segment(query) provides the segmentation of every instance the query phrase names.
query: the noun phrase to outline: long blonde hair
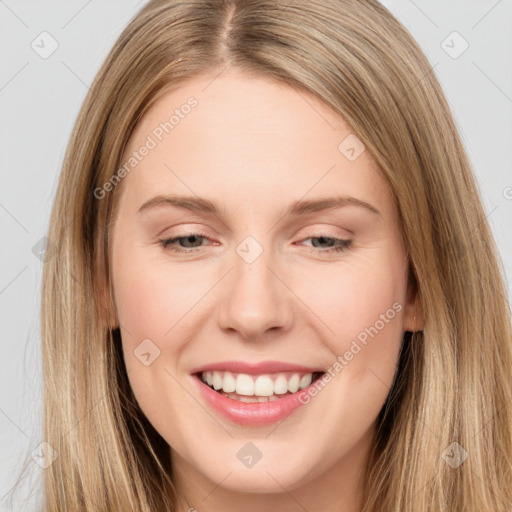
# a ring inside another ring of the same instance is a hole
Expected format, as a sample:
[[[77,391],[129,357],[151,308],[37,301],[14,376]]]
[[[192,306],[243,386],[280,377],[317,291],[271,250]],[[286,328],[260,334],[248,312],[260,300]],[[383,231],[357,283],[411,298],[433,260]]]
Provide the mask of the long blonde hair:
[[[48,238],[58,251],[45,265],[43,279],[42,327],[44,392],[44,438],[59,455],[45,471],[45,510],[87,511],[112,510],[151,512],[177,509],[168,446],[143,415],[131,391],[122,356],[119,331],[107,328],[100,284],[100,266],[109,284],[109,231],[119,190],[113,190],[100,201],[92,194],[117,172],[128,140],[138,121],[163,93],[196,74],[217,74],[228,66],[286,83],[313,94],[345,118],[376,160],[395,197],[409,263],[410,287],[420,295],[424,320],[423,331],[405,335],[394,386],[379,417],[378,431],[366,478],[363,512],[457,512],[500,512],[512,508],[512,340],[509,305],[506,298],[503,267],[489,227],[472,171],[442,90],[427,59],[404,27],[376,0],[154,0],[147,3],[124,30],[99,71],[82,106],[69,143],[52,213]],[[446,462],[454,453],[468,456],[457,468]]]

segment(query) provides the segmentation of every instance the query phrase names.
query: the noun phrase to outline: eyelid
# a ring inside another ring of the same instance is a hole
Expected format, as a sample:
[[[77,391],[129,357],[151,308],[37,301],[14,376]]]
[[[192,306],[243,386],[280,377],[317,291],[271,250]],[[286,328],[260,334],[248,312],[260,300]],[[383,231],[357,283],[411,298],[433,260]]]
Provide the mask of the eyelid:
[[[343,234],[332,233],[330,230],[335,229],[341,230],[347,233],[349,238],[353,237],[356,233],[354,231],[344,227],[329,225],[327,228],[323,227],[316,227],[308,226],[302,229],[307,230],[313,230],[309,236],[314,237],[323,236],[333,238],[344,238]],[[183,236],[196,235],[200,234],[205,237],[211,239],[211,236],[206,234],[203,228],[199,227],[194,227],[192,228],[185,228],[176,235],[169,236],[165,238],[179,238]],[[163,236],[162,234],[176,226],[179,226],[184,223],[177,223],[170,226],[166,226],[166,228],[158,232],[156,236],[159,237]],[[219,236],[214,229],[211,230],[215,233],[213,236]],[[195,225],[200,224],[191,222],[190,225]],[[303,231],[301,229],[297,232]]]
[[[175,228],[179,231],[178,235],[172,235],[172,237],[177,237],[186,236],[190,234],[197,234],[201,231],[205,237],[206,236],[204,232],[205,229],[201,227],[201,223],[197,222],[177,222],[167,226],[163,229],[156,233],[156,237],[165,236],[162,234]],[[214,233],[217,232],[212,228],[207,228]],[[171,239],[171,236],[166,237]],[[183,235],[181,234],[183,231]]]

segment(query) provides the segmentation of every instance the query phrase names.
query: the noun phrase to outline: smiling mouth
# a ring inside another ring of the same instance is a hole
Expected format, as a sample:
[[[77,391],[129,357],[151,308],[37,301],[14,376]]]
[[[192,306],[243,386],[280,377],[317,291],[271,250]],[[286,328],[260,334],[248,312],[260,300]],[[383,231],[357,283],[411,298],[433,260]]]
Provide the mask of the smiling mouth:
[[[250,403],[276,401],[286,396],[294,394],[306,388],[321,377],[326,372],[284,372],[256,375],[223,371],[206,371],[195,374],[203,383],[221,395],[236,401]]]

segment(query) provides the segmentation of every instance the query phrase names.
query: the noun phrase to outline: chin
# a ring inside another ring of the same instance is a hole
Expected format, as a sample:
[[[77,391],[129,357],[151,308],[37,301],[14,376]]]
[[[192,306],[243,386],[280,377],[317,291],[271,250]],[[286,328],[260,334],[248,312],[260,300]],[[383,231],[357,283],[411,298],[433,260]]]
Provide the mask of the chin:
[[[304,471],[298,471],[298,467],[291,467],[283,466],[282,462],[279,461],[263,463],[263,457],[256,465],[251,468],[244,468],[242,464],[235,464],[230,468],[223,467],[214,473],[216,474],[210,474],[212,468],[208,467],[207,476],[214,482],[221,482],[221,487],[227,490],[235,492],[268,494],[277,493],[283,493],[285,488],[288,492],[306,483],[310,479],[306,476],[308,467],[304,466]]]

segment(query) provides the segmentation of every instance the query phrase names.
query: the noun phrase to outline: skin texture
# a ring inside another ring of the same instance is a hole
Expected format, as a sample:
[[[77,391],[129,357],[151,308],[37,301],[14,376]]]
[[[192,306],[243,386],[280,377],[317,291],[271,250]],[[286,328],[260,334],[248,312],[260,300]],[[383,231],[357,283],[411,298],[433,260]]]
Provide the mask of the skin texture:
[[[144,144],[155,128],[192,96],[199,102],[124,178],[117,217],[112,232],[111,260],[116,320],[120,325],[128,377],[141,409],[170,446],[175,483],[183,499],[182,510],[214,511],[239,509],[245,511],[360,510],[362,474],[370,450],[377,417],[392,384],[403,332],[422,328],[419,302],[407,293],[407,261],[399,233],[398,214],[389,188],[367,150],[352,162],[337,147],[353,131],[342,118],[308,93],[264,78],[253,78],[229,69],[218,76],[198,76],[161,97],[138,124],[125,154],[125,161]],[[189,372],[193,367],[222,360],[264,361],[276,360],[329,369],[364,329],[374,325],[391,308],[395,313],[361,349],[309,404],[297,409],[281,423],[258,427],[237,425],[218,415],[201,397]],[[291,217],[283,216],[289,204],[299,199],[310,200],[344,194],[366,201],[379,210],[380,216],[356,205]],[[189,212],[170,205],[136,213],[143,203],[154,196],[171,193],[203,197],[219,204],[220,215]],[[247,263],[235,250],[248,235],[258,241],[263,251],[253,263]],[[147,367],[133,354],[143,339],[150,339],[161,352]],[[247,441],[255,444],[263,456],[252,468],[245,467],[236,456]],[[190,253],[176,254],[158,244],[160,240],[202,232],[208,236],[188,245],[185,237],[171,246]],[[329,240],[315,238],[321,236],[353,240],[344,252],[329,253]]]

